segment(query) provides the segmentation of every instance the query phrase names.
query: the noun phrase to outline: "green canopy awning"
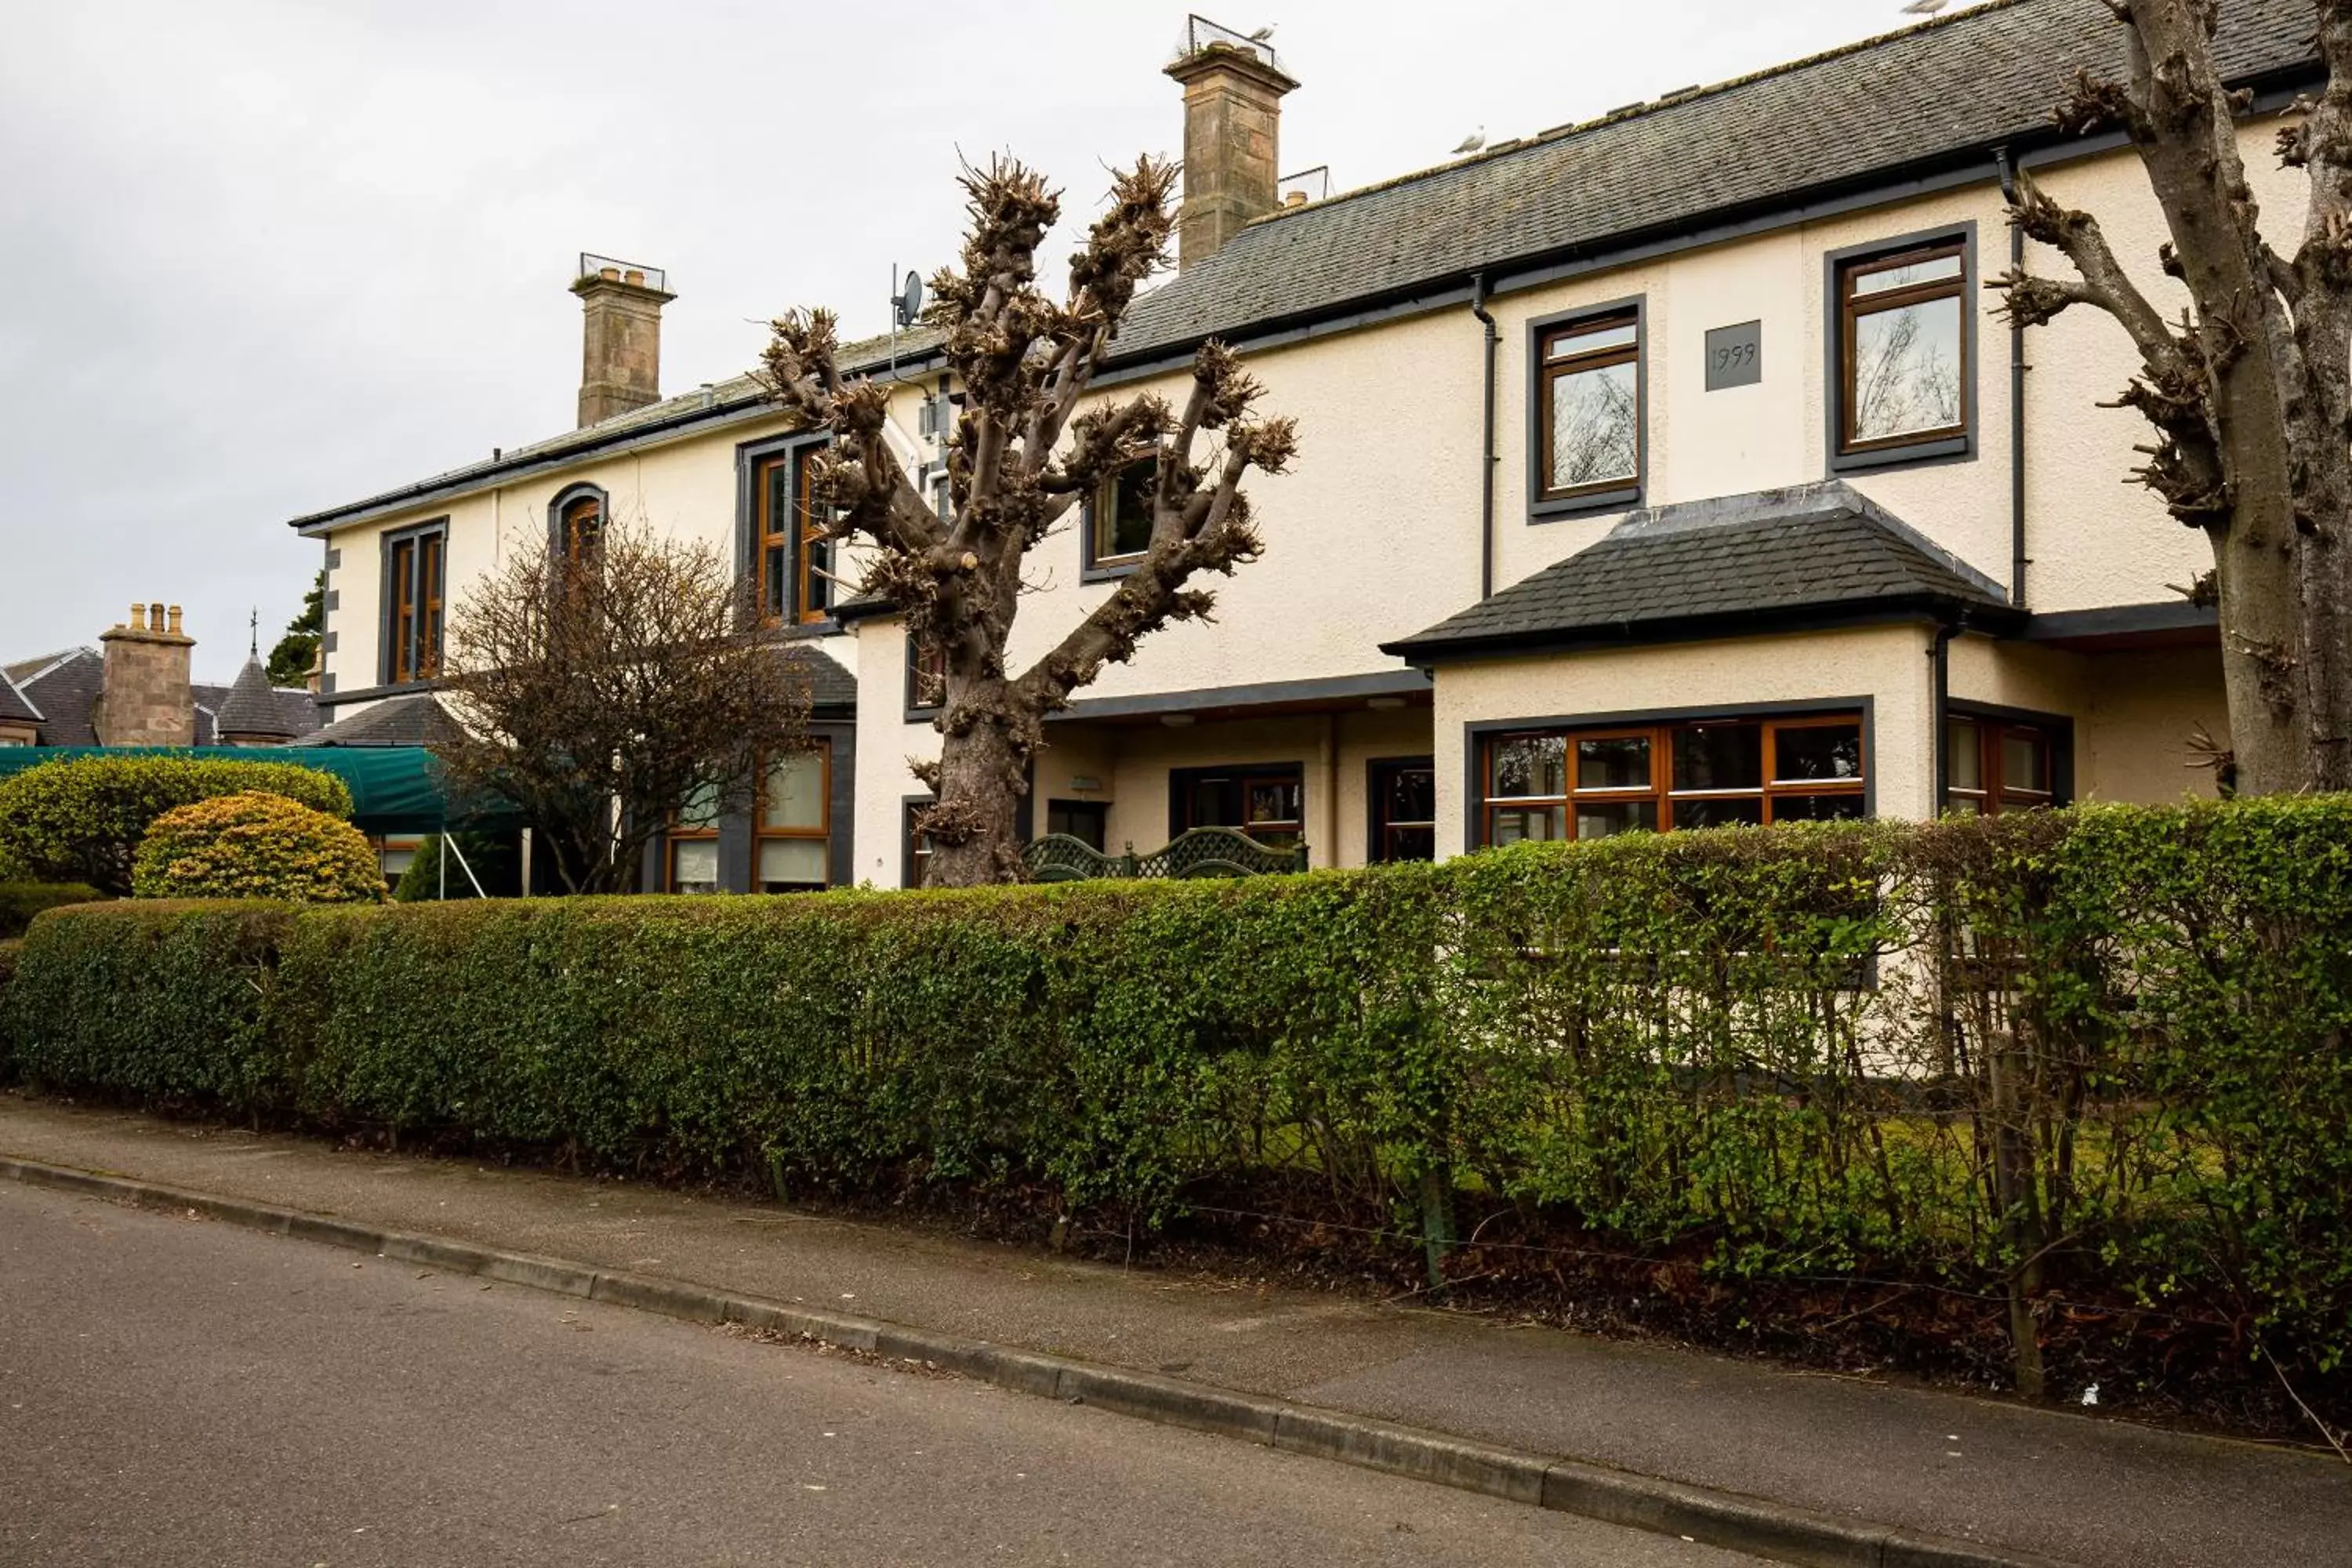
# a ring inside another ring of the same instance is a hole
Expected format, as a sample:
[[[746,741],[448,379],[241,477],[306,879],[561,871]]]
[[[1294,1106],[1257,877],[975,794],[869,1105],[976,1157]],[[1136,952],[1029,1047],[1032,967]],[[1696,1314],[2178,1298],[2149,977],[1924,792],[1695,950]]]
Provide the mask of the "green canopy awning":
[[[433,833],[453,825],[481,830],[514,825],[502,808],[459,810],[446,799],[437,764],[428,750],[419,747],[0,747],[0,779],[49,761],[75,757],[165,754],[200,759],[289,763],[341,777],[354,798],[353,826],[373,834]]]

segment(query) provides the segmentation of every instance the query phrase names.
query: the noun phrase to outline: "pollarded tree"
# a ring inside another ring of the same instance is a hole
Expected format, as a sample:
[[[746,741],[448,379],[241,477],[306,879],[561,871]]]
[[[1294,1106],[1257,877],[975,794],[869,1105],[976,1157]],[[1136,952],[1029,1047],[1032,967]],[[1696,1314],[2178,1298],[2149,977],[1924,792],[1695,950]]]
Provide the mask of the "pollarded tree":
[[[2067,257],[2075,277],[2050,279],[2014,270],[1994,282],[2014,321],[2039,326],[2078,303],[2105,311],[2129,333],[2142,365],[2118,402],[2143,414],[2157,434],[2135,476],[2163,498],[2173,517],[2208,535],[2216,565],[2196,586],[2218,602],[2231,735],[2222,781],[2243,793],[2352,788],[2352,0],[2315,0],[2315,26],[2329,79],[2318,99],[2299,100],[2277,143],[2282,164],[2305,172],[2310,207],[2291,256],[2267,243],[2240,153],[2236,120],[2252,100],[2225,87],[2214,60],[2219,0],[2106,0],[2128,35],[2128,79],[2119,83],[2081,75],[2057,121],[2076,133],[2121,125],[2132,139],[2171,234],[2158,263],[2187,288],[2192,309],[2171,321],[2126,274],[2094,215],[2064,207],[2022,179],[2011,222]]]
[[[831,536],[872,546],[860,589],[895,605],[909,635],[938,653],[946,667],[940,760],[920,770],[937,797],[918,822],[931,840],[930,885],[964,886],[1018,879],[1023,874],[1016,814],[1045,721],[1108,663],[1128,660],[1143,637],[1171,621],[1208,617],[1214,596],[1194,580],[1255,560],[1262,547],[1241,482],[1250,468],[1280,473],[1296,447],[1292,421],[1252,415],[1262,391],[1222,342],[1201,348],[1181,407],[1152,394],[1079,408],[1140,283],[1166,263],[1173,165],[1147,156],[1115,175],[1109,204],[1071,260],[1066,297],[1051,300],[1036,280],[1036,250],[1059,216],[1059,199],[1038,174],[1010,159],[963,172],[970,226],[960,266],[936,274],[926,314],[965,397],[949,447],[950,516],[941,520],[916,489],[884,437],[888,386],[839,374],[832,314],[796,310],[777,321],[759,375],[773,401],[834,437],[814,487],[832,510]],[[1111,595],[1024,670],[1006,661],[1028,553],[1110,475],[1151,458],[1150,546]]]

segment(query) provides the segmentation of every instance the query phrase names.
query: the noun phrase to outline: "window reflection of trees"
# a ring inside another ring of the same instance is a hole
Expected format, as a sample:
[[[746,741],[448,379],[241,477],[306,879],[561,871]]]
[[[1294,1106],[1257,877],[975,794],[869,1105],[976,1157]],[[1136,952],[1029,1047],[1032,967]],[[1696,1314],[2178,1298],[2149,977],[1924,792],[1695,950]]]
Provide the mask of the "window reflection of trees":
[[[1556,489],[1568,489],[1610,480],[1632,480],[1638,473],[1638,427],[1635,364],[1628,363],[1559,375],[1553,384],[1551,486]]]
[[[1855,346],[1853,439],[1863,441],[1954,426],[1961,424],[1961,381],[1958,360],[1958,301],[1941,300],[1861,315],[1854,321]]]

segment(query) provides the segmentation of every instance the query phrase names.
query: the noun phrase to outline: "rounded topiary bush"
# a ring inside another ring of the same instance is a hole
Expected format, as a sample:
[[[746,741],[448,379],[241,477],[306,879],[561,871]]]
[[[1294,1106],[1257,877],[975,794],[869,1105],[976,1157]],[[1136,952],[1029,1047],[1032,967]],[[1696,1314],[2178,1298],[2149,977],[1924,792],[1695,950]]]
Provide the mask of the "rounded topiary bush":
[[[156,819],[139,846],[133,870],[133,891],[141,898],[266,898],[304,902],[376,902],[383,898],[384,885],[376,855],[362,835],[345,822],[280,795],[249,791],[176,807]]]
[[[157,753],[131,753],[120,756],[84,756],[49,761],[0,781],[0,862],[13,862],[21,879],[87,884],[114,897],[132,892],[134,855],[152,822],[177,806],[243,792],[268,791],[337,817],[349,817],[353,804],[347,785],[334,774],[294,764]]]

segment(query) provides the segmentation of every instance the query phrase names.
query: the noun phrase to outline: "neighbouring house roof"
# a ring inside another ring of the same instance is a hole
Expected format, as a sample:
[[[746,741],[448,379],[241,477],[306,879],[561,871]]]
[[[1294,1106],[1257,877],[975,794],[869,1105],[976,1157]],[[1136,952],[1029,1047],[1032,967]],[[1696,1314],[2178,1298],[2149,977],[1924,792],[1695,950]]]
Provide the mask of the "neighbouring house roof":
[[[1838,480],[1634,511],[1595,544],[1412,637],[1383,645],[1383,651],[1418,664],[1542,647],[1689,640],[1827,619],[1874,618],[1899,613],[1969,611],[1991,619],[2011,615],[2000,585]]]
[[[818,713],[855,711],[857,697],[856,677],[840,661],[824,653],[810,651],[805,654],[803,661],[808,671],[811,683],[813,707]]]
[[[1163,353],[1211,335],[1269,329],[1415,295],[1440,284],[1465,285],[1473,272],[1524,269],[1600,255],[1885,184],[1890,172],[1990,167],[1996,145],[2022,151],[2064,140],[2051,122],[2079,69],[2117,79],[2126,72],[2126,31],[2102,0],[2000,0],[1712,87],[1689,89],[1397,179],[1257,219],[1211,257],[1136,301],[1116,343],[1123,360]],[[2307,0],[2231,0],[2222,6],[2216,57],[2226,79],[2241,83],[2308,72],[2315,58],[2314,13]]]
[[[43,715],[35,704],[21,692],[11,679],[0,671],[0,722],[37,725],[43,721]]]
[[[372,703],[362,711],[327,725],[295,743],[306,747],[428,747],[453,735],[458,729],[436,695],[428,692],[393,698]]]
[[[84,647],[0,666],[0,676],[39,711],[38,744],[47,747],[86,747],[99,744],[92,720],[103,690],[104,661],[99,648]],[[268,688],[264,677],[264,690],[277,715],[273,730],[253,732],[294,739],[319,729],[321,721],[314,697],[308,690]],[[195,745],[213,745],[221,731],[218,718],[236,689],[216,684],[195,683],[191,688]]]
[[[258,739],[290,740],[299,733],[257,657],[249,658],[220,703],[213,710],[215,731],[217,736]]]

